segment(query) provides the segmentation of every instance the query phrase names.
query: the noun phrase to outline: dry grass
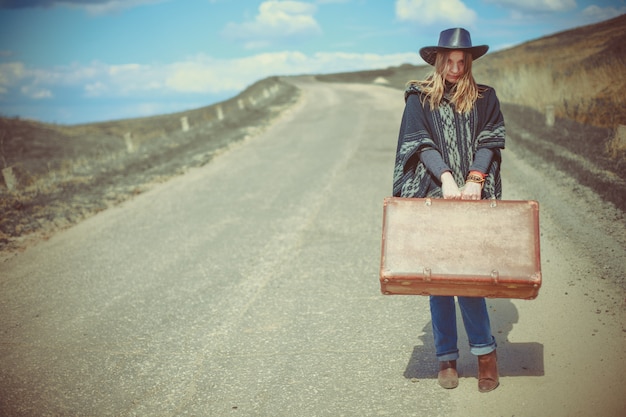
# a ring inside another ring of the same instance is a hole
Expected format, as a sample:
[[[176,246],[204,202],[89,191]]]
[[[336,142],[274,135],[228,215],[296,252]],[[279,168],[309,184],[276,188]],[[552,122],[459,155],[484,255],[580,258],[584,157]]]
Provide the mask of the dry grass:
[[[502,107],[507,125],[507,141],[512,142],[522,147],[524,151],[567,173],[581,184],[591,188],[604,200],[612,203],[626,213],[626,152],[622,151],[614,156],[604,150],[610,147],[613,140],[613,130],[586,125],[564,118],[557,119],[554,126],[550,127],[545,125],[545,115],[528,107],[505,103]]]
[[[262,128],[285,107],[294,102],[298,95],[296,87],[271,76],[251,86],[235,98],[215,105],[187,112],[153,117],[74,126],[59,126],[15,119],[0,118],[0,159],[3,168],[10,166],[20,182],[19,187],[12,191],[0,186],[0,252],[12,251],[27,245],[30,238],[45,238],[54,232],[145,191],[155,184],[209,162],[215,154],[234,143],[243,139],[254,129]],[[128,152],[123,133],[132,132],[134,152]],[[182,132],[180,119],[183,115],[189,117],[190,131]],[[224,117],[220,120],[217,109],[218,105]]]
[[[614,127],[619,124],[626,124],[626,115],[623,111],[626,99],[626,15],[595,25],[558,34],[521,45],[513,49],[486,56],[483,61],[476,65],[476,78],[488,80],[497,91],[502,101],[523,105],[542,112],[548,104],[554,106],[556,116],[571,119],[581,123],[604,127]]]
[[[540,112],[544,111],[547,105],[554,106],[556,116],[599,127],[614,128],[620,124],[626,125],[626,65],[626,14],[615,19],[528,42],[513,48],[486,55],[474,64],[473,69],[477,81],[493,86],[502,102],[526,106]],[[318,76],[320,80],[331,82],[354,82],[371,83],[378,77],[384,77],[392,88],[403,88],[408,80],[424,77],[432,68],[428,66],[415,66],[407,64],[397,67],[392,67],[382,70],[335,74]]]
[[[611,139],[607,143],[606,148],[606,152],[613,160],[621,162],[622,164],[626,164],[626,126],[620,126],[611,133]]]

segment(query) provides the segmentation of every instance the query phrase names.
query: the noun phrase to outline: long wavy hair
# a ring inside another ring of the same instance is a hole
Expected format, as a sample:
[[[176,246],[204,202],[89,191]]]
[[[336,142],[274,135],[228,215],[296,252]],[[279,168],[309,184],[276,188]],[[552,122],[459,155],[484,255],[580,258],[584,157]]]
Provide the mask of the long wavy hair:
[[[406,85],[417,85],[421,91],[425,93],[423,100],[428,100],[432,110],[437,109],[444,95],[445,89],[446,65],[451,51],[441,51],[437,53],[433,72],[427,76],[425,80],[411,80]],[[482,95],[472,73],[472,63],[473,59],[471,53],[464,51],[464,61],[465,65],[463,75],[452,88],[451,93],[452,93],[451,102],[459,113],[467,113],[472,109],[475,101]]]

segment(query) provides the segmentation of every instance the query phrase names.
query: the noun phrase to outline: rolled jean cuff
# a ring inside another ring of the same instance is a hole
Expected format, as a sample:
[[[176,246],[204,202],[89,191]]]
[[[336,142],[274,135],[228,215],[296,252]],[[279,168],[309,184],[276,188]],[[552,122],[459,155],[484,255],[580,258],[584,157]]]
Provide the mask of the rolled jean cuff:
[[[481,345],[470,345],[470,351],[472,355],[478,356],[488,354],[495,350],[497,346],[495,339],[492,335],[493,340],[492,343]]]
[[[459,357],[459,352],[457,351],[453,352],[447,353],[441,355],[437,355],[437,360],[440,361],[448,361],[457,360]]]

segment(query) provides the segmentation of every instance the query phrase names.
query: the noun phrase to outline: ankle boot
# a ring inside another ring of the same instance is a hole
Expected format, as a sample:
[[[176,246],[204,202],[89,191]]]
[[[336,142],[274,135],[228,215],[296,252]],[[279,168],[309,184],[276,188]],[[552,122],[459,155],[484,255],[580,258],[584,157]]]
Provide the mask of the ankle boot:
[[[497,367],[497,355],[495,350],[488,354],[478,356],[478,369],[479,373],[478,378],[478,387],[480,392],[488,392],[494,390],[499,384],[499,379]]]
[[[458,387],[458,374],[456,368],[456,359],[451,361],[440,361],[439,364],[440,369],[438,375],[438,381],[441,386],[446,389],[452,389]]]

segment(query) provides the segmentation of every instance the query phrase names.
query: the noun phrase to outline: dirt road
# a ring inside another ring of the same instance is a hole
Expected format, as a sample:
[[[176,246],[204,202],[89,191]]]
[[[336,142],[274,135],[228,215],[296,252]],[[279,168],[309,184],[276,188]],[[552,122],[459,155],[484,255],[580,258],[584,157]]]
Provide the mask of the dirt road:
[[[536,301],[488,300],[499,348],[501,387],[488,394],[477,393],[475,362],[461,337],[461,386],[451,391],[438,387],[426,296],[381,296],[378,285],[382,199],[390,194],[392,169],[403,94],[384,87],[317,83],[305,78],[291,80],[303,89],[302,99],[264,132],[232,148],[209,163],[59,234],[0,265],[0,415],[15,416],[150,416],[375,416],[619,416],[626,407],[624,368],[626,316],[623,281],[626,274],[626,228],[622,214],[601,203],[593,194],[515,145],[513,131],[504,158],[505,199],[536,199],[540,202],[544,285]]]

